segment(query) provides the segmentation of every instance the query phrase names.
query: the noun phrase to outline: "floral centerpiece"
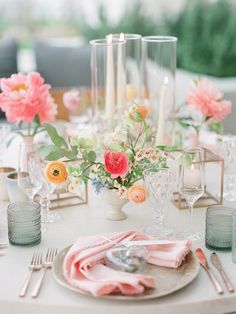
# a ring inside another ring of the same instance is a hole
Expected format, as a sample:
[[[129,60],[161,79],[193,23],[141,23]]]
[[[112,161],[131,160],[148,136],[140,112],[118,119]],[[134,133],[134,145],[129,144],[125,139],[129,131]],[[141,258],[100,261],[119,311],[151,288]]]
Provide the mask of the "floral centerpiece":
[[[11,78],[2,78],[0,81],[0,86],[2,91],[0,94],[0,108],[5,114],[8,122],[15,123],[20,129],[24,123],[27,127],[27,135],[20,130],[16,131],[23,136],[33,136],[38,132],[41,125],[52,122],[54,121],[57,113],[57,107],[49,92],[50,88],[50,85],[44,83],[44,81],[40,74],[36,72],[32,72],[26,75],[20,73],[11,75]]]
[[[223,131],[222,120],[231,113],[231,109],[232,105],[230,101],[224,99],[222,94],[220,92],[209,80],[205,79],[199,79],[192,81],[191,87],[187,94],[186,100],[186,104],[180,107],[177,113],[177,120],[179,123],[179,125],[185,129],[191,128],[195,130],[196,134],[197,140],[198,141],[200,131],[204,125],[208,127],[212,130],[219,134]]]
[[[148,168],[158,172],[158,169],[167,167],[167,159],[170,151],[176,150],[176,147],[157,146],[153,145],[154,139],[149,138],[149,126],[146,121],[149,112],[146,106],[134,104],[126,113],[122,121],[122,126],[113,133],[103,135],[99,140],[91,130],[86,133],[85,131],[75,137],[70,136],[68,141],[59,136],[55,128],[48,124],[45,127],[52,141],[52,145],[45,145],[40,147],[38,151],[41,156],[52,162],[53,167],[50,167],[50,171],[46,175],[50,181],[54,176],[56,181],[60,175],[66,171],[61,168],[61,162],[54,161],[64,157],[74,160],[77,158],[81,160],[77,165],[69,165],[66,170],[70,181],[74,188],[74,178],[87,183],[89,179],[98,194],[103,190],[109,191],[113,191],[117,198],[121,200],[130,200],[136,203],[145,202],[147,195],[142,182],[143,171]]]

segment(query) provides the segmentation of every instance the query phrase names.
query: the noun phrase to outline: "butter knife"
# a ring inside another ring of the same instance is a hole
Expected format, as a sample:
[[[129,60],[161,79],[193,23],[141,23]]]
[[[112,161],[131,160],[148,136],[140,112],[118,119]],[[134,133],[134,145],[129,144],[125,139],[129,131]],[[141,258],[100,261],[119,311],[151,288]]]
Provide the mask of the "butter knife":
[[[211,270],[209,266],[206,258],[204,253],[201,248],[197,248],[196,251],[195,251],[198,258],[200,264],[206,271],[214,287],[218,294],[223,294],[224,292],[219,282]]]
[[[223,269],[222,265],[217,254],[214,252],[213,251],[210,258],[212,263],[219,272],[222,277],[223,280],[225,284],[228,291],[232,293],[234,292],[234,288],[229,279],[227,275]]]

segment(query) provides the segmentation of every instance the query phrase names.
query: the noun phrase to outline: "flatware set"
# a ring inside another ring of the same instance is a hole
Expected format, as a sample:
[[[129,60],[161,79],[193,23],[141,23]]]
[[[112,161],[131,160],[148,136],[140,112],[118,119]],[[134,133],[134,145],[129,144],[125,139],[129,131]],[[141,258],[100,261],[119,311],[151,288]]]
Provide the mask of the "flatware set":
[[[214,287],[218,294],[223,295],[224,291],[221,284],[212,271],[209,265],[206,257],[202,249],[201,248],[197,248],[195,252],[198,258],[200,265],[204,268],[208,275]],[[234,288],[228,277],[223,269],[222,265],[217,254],[214,252],[213,254],[212,252],[210,259],[215,268],[219,271],[228,291],[231,293],[234,292]]]
[[[46,272],[47,269],[52,267],[53,263],[53,261],[57,253],[57,249],[53,248],[52,249],[48,249],[46,255],[45,259],[43,259],[43,254],[38,252],[34,252],[30,263],[28,267],[29,268],[27,276],[21,288],[19,295],[20,297],[24,297],[26,295],[28,288],[29,287],[33,272],[42,270],[42,271],[41,275],[36,284],[34,288],[31,296],[35,298],[37,297],[42,286],[43,280],[45,276]]]

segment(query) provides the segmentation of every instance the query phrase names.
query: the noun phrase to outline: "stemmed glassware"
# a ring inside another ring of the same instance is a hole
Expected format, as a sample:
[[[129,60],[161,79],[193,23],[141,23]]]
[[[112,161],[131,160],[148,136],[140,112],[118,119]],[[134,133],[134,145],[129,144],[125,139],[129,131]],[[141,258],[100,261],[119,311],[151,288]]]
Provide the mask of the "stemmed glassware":
[[[222,157],[224,158],[225,176],[225,186],[226,186],[224,194],[224,198],[228,201],[236,201],[236,136],[228,136],[230,137],[223,138],[221,147]]]
[[[5,123],[0,123],[0,162],[4,161],[2,159],[4,155],[6,148],[6,143],[11,130],[11,126],[9,124]]]
[[[172,196],[174,190],[175,176],[174,172],[170,168],[156,169],[151,168],[144,171],[143,176],[146,188],[148,192],[149,198],[155,212],[155,223],[152,225],[145,228],[144,231],[154,237],[161,237],[171,235],[174,231],[170,229],[167,229],[164,225],[165,218],[167,217],[168,212],[168,203]]]
[[[40,197],[41,210],[42,222],[45,223],[53,223],[58,221],[62,218],[61,217],[58,213],[52,213],[49,211],[50,201],[50,197],[54,191],[56,187],[57,186],[49,182],[45,176],[45,170],[47,163],[48,162],[42,159],[35,153],[31,155],[30,164],[34,164],[38,166],[36,167],[40,170],[38,174],[41,184],[40,188],[37,193]]]
[[[34,152],[32,151],[26,153],[25,146],[24,142],[20,147],[20,151],[18,169],[18,185],[28,197],[29,201],[33,202],[35,196],[41,188],[42,184],[40,177],[40,169],[37,164],[38,163],[33,162],[32,156],[34,155]]]
[[[188,238],[192,240],[198,240],[203,236],[198,232],[194,234],[192,227],[193,207],[195,203],[204,193],[204,186],[203,163],[203,152],[201,148],[195,148],[193,149],[185,150],[182,157],[182,163],[180,169],[179,182],[178,186],[179,188],[179,192],[185,199],[189,207],[189,214],[190,220],[188,226],[188,230],[183,233],[183,237]]]

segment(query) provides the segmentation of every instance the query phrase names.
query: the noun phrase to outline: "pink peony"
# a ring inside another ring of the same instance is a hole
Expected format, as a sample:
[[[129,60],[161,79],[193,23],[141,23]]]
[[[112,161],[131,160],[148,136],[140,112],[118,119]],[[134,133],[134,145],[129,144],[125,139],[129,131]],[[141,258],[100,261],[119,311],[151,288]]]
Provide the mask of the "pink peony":
[[[80,95],[78,90],[71,90],[65,93],[64,92],[63,98],[63,102],[65,107],[69,110],[74,110],[79,106],[80,100]]]
[[[104,155],[105,161],[105,167],[106,171],[110,173],[112,176],[112,178],[116,178],[120,176],[125,176],[127,173],[129,169],[128,157],[122,152],[112,152],[108,150],[107,150]]]
[[[211,82],[206,79],[203,79],[198,81],[195,85],[193,85],[187,96],[187,103],[195,108],[200,111],[203,116],[207,117],[211,117],[218,121],[220,121],[226,116],[231,113],[231,106],[232,106],[231,102],[223,99],[221,94]]]
[[[54,121],[57,113],[57,107],[54,101],[49,92],[50,85],[44,83],[44,81],[40,74],[36,72],[32,72],[26,75],[20,73],[11,75],[11,77],[7,79],[3,77],[0,81],[0,85],[2,92],[0,95],[0,106],[1,110],[5,112],[7,120],[12,123],[16,122],[17,123],[22,122],[27,123],[31,123],[38,114],[41,124],[50,122]]]

